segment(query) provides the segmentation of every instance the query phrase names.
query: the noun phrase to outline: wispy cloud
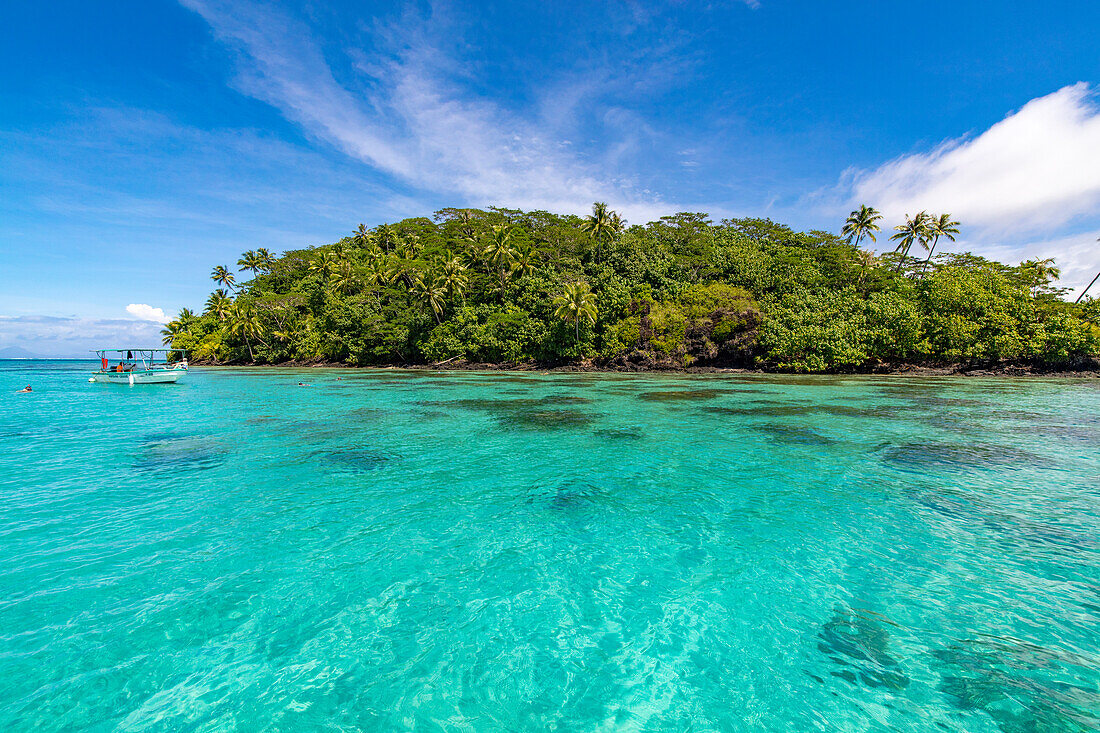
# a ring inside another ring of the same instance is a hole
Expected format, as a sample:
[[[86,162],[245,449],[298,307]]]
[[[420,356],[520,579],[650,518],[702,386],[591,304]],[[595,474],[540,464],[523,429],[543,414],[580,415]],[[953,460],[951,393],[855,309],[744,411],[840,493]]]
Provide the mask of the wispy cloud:
[[[372,166],[420,189],[451,195],[475,205],[492,204],[567,211],[585,207],[595,200],[608,200],[636,219],[674,210],[650,192],[643,192],[627,175],[605,173],[609,159],[585,158],[568,141],[569,114],[541,118],[537,112],[555,107],[551,104],[533,104],[531,113],[514,112],[495,100],[469,93],[448,71],[462,65],[434,43],[429,24],[414,22],[373,30],[373,41],[385,52],[340,51],[357,76],[339,81],[307,24],[271,7],[210,0],[180,0],[203,17],[219,37],[242,52],[245,63],[237,84],[242,91],[268,102],[311,135]],[[580,83],[570,105],[590,90]],[[596,87],[604,71],[595,71]],[[625,136],[618,147],[631,144]],[[546,87],[561,89],[551,81]]]
[[[1100,110],[1092,103],[1089,85],[1080,82],[1031,101],[979,135],[948,141],[929,152],[901,157],[869,172],[851,172],[843,187],[850,191],[850,203],[871,203],[893,219],[922,210],[951,212],[956,218],[991,234],[1034,232],[1056,227],[1094,213],[1100,202]]]

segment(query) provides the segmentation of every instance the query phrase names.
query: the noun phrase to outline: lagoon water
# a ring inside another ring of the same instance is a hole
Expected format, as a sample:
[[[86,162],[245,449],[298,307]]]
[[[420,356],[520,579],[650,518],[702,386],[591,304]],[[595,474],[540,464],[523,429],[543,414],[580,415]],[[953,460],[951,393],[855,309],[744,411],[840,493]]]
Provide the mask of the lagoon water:
[[[86,383],[91,362],[0,362],[0,731],[215,730],[1083,731],[1100,728],[1100,381],[865,377],[662,376],[195,369],[180,385],[132,387]],[[34,394],[12,394],[29,382]]]

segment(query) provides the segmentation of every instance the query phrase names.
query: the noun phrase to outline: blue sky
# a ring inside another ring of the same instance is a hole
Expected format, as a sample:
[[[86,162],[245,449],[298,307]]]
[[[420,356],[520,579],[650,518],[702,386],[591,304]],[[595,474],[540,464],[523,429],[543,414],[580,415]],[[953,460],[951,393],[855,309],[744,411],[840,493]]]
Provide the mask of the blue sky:
[[[800,228],[837,229],[854,203],[875,204],[894,220],[917,210],[950,211],[963,222],[963,247],[1007,260],[1054,255],[1070,288],[1083,285],[1100,266],[1100,114],[1098,110],[1100,4],[1081,2],[832,2],[789,0],[650,3],[267,3],[151,0],[147,2],[6,3],[0,25],[0,348],[14,344],[44,354],[76,353],[104,341],[154,342],[159,315],[200,306],[210,288],[209,269],[257,246],[280,250],[330,242],[355,228],[455,205],[503,205],[581,213],[596,199],[609,201],[634,224],[680,210],[771,217]]]

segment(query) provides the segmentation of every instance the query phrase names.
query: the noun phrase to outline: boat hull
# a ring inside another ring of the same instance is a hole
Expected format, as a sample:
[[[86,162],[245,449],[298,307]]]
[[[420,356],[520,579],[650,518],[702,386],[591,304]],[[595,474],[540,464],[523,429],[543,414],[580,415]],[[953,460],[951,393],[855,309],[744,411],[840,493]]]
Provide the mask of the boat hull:
[[[127,372],[102,371],[94,373],[89,381],[101,383],[124,384],[132,385],[137,384],[150,384],[175,383],[187,373],[187,368],[138,370]]]

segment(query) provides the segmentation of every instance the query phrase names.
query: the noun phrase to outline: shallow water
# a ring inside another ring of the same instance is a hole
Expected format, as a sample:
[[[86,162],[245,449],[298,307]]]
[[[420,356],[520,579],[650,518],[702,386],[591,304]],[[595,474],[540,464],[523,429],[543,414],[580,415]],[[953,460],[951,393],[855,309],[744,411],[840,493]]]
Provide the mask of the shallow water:
[[[1087,731],[1100,723],[1100,383],[1057,380],[569,375],[195,369],[179,386],[88,385],[92,364],[0,362],[0,730],[570,730]],[[30,381],[34,394],[12,394]]]

